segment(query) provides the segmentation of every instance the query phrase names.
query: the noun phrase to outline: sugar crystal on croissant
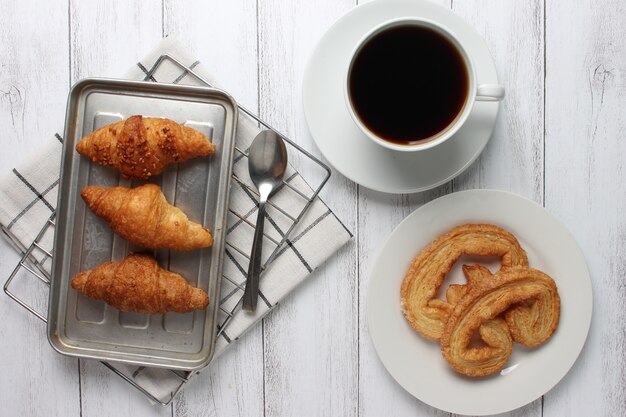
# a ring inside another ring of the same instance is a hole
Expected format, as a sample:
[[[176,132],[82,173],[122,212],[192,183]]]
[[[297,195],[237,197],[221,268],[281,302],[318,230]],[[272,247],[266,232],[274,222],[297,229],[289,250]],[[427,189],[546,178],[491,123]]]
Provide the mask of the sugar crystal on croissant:
[[[82,155],[90,158],[93,162],[118,169],[124,178],[141,178],[145,179],[160,174],[168,164],[182,162],[192,158],[213,154],[216,147],[206,136],[197,130],[180,124],[168,119],[158,118],[145,118],[140,115],[135,115],[125,120],[105,126],[95,131],[84,138],[77,144],[76,150]]]

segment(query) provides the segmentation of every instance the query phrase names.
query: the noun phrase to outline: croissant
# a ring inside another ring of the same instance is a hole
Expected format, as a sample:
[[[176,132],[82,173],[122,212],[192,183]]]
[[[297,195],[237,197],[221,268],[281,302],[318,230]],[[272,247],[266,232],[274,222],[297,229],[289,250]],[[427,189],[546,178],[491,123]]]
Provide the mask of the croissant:
[[[486,376],[499,371],[507,362],[511,354],[513,341],[525,341],[528,346],[535,346],[546,341],[553,333],[558,325],[560,312],[560,301],[555,282],[543,272],[525,267],[503,268],[493,276],[486,268],[478,265],[468,266],[464,265],[463,269],[468,281],[465,293],[454,309],[445,326],[441,339],[441,352],[448,363],[457,371],[469,376]],[[477,330],[485,346],[472,346],[472,336]],[[498,317],[502,313],[509,317],[506,321]]]
[[[137,245],[151,249],[168,248],[178,250],[189,250],[212,245],[213,239],[208,229],[199,224],[190,221],[181,210],[169,204],[156,184],[146,184],[135,188],[120,186],[110,187],[86,186],[81,192],[82,197],[90,209],[98,216],[108,221],[114,231],[123,238]]]
[[[170,311],[184,313],[199,309],[205,309],[209,302],[208,294],[201,289],[193,287],[180,275],[160,268],[152,256],[137,254],[131,254],[120,262],[106,262],[93,269],[78,273],[71,281],[71,286],[91,299],[101,300],[122,311],[152,314],[162,314]]]
[[[528,262],[526,254],[515,237],[510,233],[499,227],[486,224],[465,224],[454,228],[434,241],[414,258],[401,286],[401,304],[404,315],[414,329],[423,336],[432,340],[439,340],[445,325],[456,304],[463,296],[466,290],[463,285],[451,285],[448,289],[446,301],[437,299],[437,293],[445,278],[457,260],[463,255],[500,256],[502,267],[527,266]]]
[[[215,153],[215,147],[205,135],[194,129],[177,123],[169,119],[153,118],[144,118],[138,114],[125,120],[105,126],[85,137],[77,144],[76,149],[81,155],[88,157],[94,162],[106,166],[111,166],[119,170],[124,178],[141,178],[146,179],[152,176],[160,174],[168,164],[187,160],[196,157],[209,155]]]

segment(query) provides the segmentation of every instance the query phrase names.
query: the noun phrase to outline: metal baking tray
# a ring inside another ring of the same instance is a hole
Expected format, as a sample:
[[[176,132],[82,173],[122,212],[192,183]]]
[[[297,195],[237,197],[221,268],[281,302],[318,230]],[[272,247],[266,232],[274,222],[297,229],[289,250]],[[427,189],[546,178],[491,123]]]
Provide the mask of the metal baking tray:
[[[84,79],[73,86],[68,99],[58,204],[58,216],[54,241],[54,254],[48,316],[47,334],[52,347],[62,354],[79,357],[185,370],[199,369],[209,363],[214,351],[222,265],[227,225],[227,215],[238,106],[228,94],[213,88],[107,79]],[[131,251],[145,251],[116,236],[107,223],[93,214],[81,199],[79,190],[88,185],[112,186],[117,185],[136,186],[146,181],[123,180],[116,170],[94,164],[75,151],[75,145],[83,137],[102,126],[122,120],[135,114],[151,117],[165,117],[199,130],[209,137],[217,147],[216,153],[208,158],[196,158],[183,163],[170,165],[165,172],[150,181],[159,184],[168,201],[185,212],[190,219],[210,228],[214,241],[213,247],[184,252],[165,250],[151,251],[162,267],[181,274],[192,284],[207,291],[211,300],[206,310],[184,314],[174,313],[155,315],[121,312],[103,302],[89,299],[71,288],[69,282],[76,273],[96,266],[104,262],[121,260]]]

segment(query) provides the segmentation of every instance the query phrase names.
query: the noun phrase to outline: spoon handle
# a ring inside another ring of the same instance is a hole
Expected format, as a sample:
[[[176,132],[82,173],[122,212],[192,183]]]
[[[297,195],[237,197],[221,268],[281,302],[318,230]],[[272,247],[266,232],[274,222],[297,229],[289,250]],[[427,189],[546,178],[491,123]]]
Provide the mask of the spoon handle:
[[[261,270],[262,247],[263,241],[263,234],[265,219],[265,206],[266,200],[262,198],[259,203],[256,226],[253,241],[247,277],[243,298],[243,310],[253,312],[256,310],[258,297],[259,277]]]

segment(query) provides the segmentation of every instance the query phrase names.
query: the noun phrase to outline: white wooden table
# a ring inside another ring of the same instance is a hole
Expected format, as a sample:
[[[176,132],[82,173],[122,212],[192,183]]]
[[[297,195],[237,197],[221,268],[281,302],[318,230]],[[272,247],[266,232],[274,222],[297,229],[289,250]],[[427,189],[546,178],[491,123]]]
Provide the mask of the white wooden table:
[[[390,378],[375,355],[365,321],[365,303],[370,267],[386,236],[412,210],[440,195],[464,189],[491,188],[507,190],[539,202],[565,224],[581,245],[592,273],[594,292],[594,315],[587,344],[570,373],[549,393],[510,416],[626,416],[626,85],[626,3],[619,0],[439,0],[473,25],[486,38],[507,93],[493,138],[479,160],[462,176],[430,192],[408,195],[384,195],[360,187],[335,172],[322,197],[355,234],[355,238],[257,327],[186,387],[170,408],[152,407],[142,395],[98,363],[65,358],[53,352],[45,337],[43,324],[5,296],[0,294],[0,416],[293,416],[424,416],[445,415],[410,396]],[[1,131],[0,174],[6,172],[62,127],[69,85],[86,76],[119,76],[167,34],[179,38],[237,100],[319,155],[305,126],[301,103],[301,82],[305,64],[317,40],[334,21],[355,6],[355,0],[260,0],[127,1],[94,2],[73,0],[27,1],[0,0],[0,121]],[[0,277],[4,282],[18,258],[4,240],[0,244]],[[44,307],[47,300],[43,291],[37,301]]]

